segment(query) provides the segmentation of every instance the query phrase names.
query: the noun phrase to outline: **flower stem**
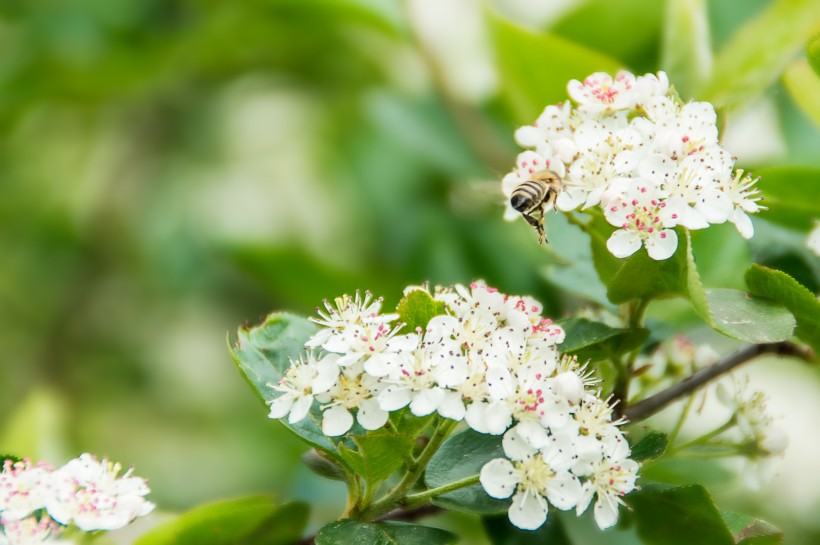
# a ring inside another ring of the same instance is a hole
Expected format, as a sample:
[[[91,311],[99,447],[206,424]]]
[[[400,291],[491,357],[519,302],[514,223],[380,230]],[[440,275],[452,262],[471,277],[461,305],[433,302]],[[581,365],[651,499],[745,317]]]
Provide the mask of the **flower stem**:
[[[402,504],[406,508],[411,509],[427,502],[431,499],[446,493],[466,487],[474,485],[479,483],[479,475],[476,474],[442,486],[426,490],[426,491],[406,496]]]
[[[400,506],[405,498],[407,492],[413,488],[423,473],[432,457],[459,422],[447,419],[442,419],[421,454],[409,464],[406,473],[395,487],[382,498],[373,503],[361,513],[361,520],[371,520]]]

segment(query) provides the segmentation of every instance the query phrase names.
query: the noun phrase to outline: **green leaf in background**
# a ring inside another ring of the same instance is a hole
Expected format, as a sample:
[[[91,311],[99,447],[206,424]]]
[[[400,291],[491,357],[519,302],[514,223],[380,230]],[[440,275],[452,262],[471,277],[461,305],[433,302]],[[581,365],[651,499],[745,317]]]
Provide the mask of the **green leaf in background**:
[[[790,310],[796,320],[797,324],[794,334],[799,338],[812,346],[816,354],[820,354],[820,303],[814,294],[786,273],[754,264],[746,271],[745,278],[750,290],[753,294],[768,298],[783,304]]]
[[[807,59],[798,59],[790,63],[783,74],[783,83],[794,101],[798,106],[813,122],[816,126],[820,126],[820,101],[816,98],[820,96],[820,76],[812,68]]]
[[[645,329],[632,330],[620,328],[614,328],[599,322],[595,322],[582,318],[574,318],[557,322],[565,330],[566,336],[564,342],[560,345],[562,352],[575,355],[583,362],[589,360],[595,362],[628,352],[640,346],[648,337],[649,331]]]
[[[511,523],[506,515],[482,517],[482,522],[487,535],[492,545],[527,545],[537,543],[545,545],[573,545],[566,533],[560,520],[551,513],[545,524],[536,530],[532,531],[519,529]]]
[[[684,100],[694,98],[694,92],[710,74],[712,63],[712,54],[708,18],[706,10],[706,0],[668,0],[666,4],[661,51],[660,67],[667,72],[670,81]]]
[[[709,325],[725,335],[750,343],[767,343],[787,340],[792,336],[795,326],[795,318],[784,306],[768,299],[756,298],[742,291],[726,289],[715,289],[706,291],[710,314]]]
[[[784,534],[781,530],[767,522],[750,516],[726,511],[720,511],[722,516],[738,545],[779,545],[783,543]]]
[[[304,352],[304,344],[317,329],[315,325],[304,318],[287,313],[271,313],[261,324],[251,327],[243,327],[239,329],[237,343],[230,350],[236,364],[244,378],[264,403],[272,397],[272,392],[267,383],[275,383],[279,380],[290,365],[290,360],[298,358],[300,353]],[[294,424],[288,423],[286,419],[280,420],[285,426],[311,445],[328,453],[338,461],[341,460],[335,447],[321,431],[321,416],[319,408],[314,404],[307,418]]]
[[[811,35],[817,31],[820,14],[820,8],[816,0],[776,0],[760,14],[740,28],[724,46],[716,57],[712,78],[696,93],[699,98],[710,101],[717,107],[735,108],[744,104],[756,97],[775,81],[787,64],[804,45]]]
[[[352,520],[345,520],[331,523],[321,529],[317,535],[315,541],[316,545],[447,545],[457,542],[457,536],[449,532],[435,528],[397,522],[369,523]]]
[[[493,459],[505,456],[501,444],[502,437],[478,433],[470,429],[466,429],[447,439],[429,462],[425,475],[425,482],[429,488],[440,487],[479,474],[483,465]],[[432,500],[435,505],[454,510],[488,514],[504,513],[510,504],[509,500],[494,499],[487,494],[479,484],[444,494]]]
[[[370,485],[383,481],[403,465],[412,452],[416,437],[403,434],[397,434],[381,430],[376,432],[365,435],[354,436],[353,439],[356,444],[363,463],[361,468],[354,467],[358,473],[362,475]]]
[[[518,123],[532,123],[547,105],[568,99],[566,84],[573,79],[582,79],[595,72],[608,72],[614,74],[622,67],[621,63],[587,47],[547,33],[540,33],[525,29],[495,15],[489,15],[489,26],[496,53],[496,62],[504,95],[510,106]]]
[[[735,545],[734,539],[706,489],[698,484],[677,488],[664,488],[653,486],[646,486],[641,490],[629,494],[625,499],[633,509],[633,517],[637,525],[638,533],[646,545],[689,545],[696,543],[715,545]]]
[[[242,545],[290,545],[300,538],[306,526],[309,508],[305,503],[295,502],[277,505],[270,496],[253,496],[244,498],[225,500],[197,507],[175,519],[156,527],[135,541],[134,545]]]
[[[399,315],[399,321],[405,324],[400,333],[415,333],[419,327],[422,333],[431,319],[436,316],[445,314],[445,306],[443,302],[434,300],[426,290],[412,290],[401,299],[397,307],[397,311]]]
[[[808,43],[806,49],[807,58],[810,65],[816,75],[820,76],[820,33],[811,39]]]
[[[754,173],[760,177],[756,185],[763,195],[762,204],[769,208],[761,214],[761,218],[790,228],[808,232],[813,226],[814,219],[820,218],[820,199],[814,198],[820,191],[820,169],[805,167],[778,167],[767,169],[762,169]]]
[[[575,4],[555,22],[550,25],[550,32],[573,42],[581,44],[595,51],[605,52],[610,57],[618,60],[633,71],[642,72],[655,69],[657,61],[656,53],[659,46],[664,7],[663,2],[647,2],[643,0],[621,0],[614,2],[607,0],[588,0]],[[629,28],[630,32],[623,32],[623,28]]]
[[[651,429],[644,437],[631,447],[631,458],[639,462],[644,462],[658,458],[664,454],[668,446],[668,438],[666,434]]]

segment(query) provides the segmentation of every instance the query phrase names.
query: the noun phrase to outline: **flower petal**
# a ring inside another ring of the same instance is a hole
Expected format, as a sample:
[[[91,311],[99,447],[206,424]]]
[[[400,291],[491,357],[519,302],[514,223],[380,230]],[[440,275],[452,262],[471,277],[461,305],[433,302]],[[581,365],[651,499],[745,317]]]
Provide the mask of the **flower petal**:
[[[332,437],[338,436],[344,434],[352,427],[354,419],[350,412],[341,405],[334,405],[323,412],[322,430],[325,435]]]
[[[360,403],[357,415],[357,420],[361,426],[368,430],[375,430],[381,428],[387,421],[389,414],[380,408],[377,399],[371,398]]]
[[[620,229],[612,233],[606,244],[608,249],[615,257],[622,258],[628,257],[635,253],[641,247],[642,243],[641,239],[637,232]]]
[[[676,232],[670,229],[664,229],[647,238],[645,242],[649,256],[653,259],[658,260],[664,260],[669,258],[675,253],[678,243],[678,238]]]
[[[480,471],[480,482],[487,494],[494,498],[502,499],[510,497],[513,493],[519,481],[518,475],[514,467],[510,461],[504,458],[496,458],[485,464]]]
[[[547,508],[546,501],[542,496],[528,490],[517,492],[513,498],[512,504],[509,509],[508,515],[511,522],[516,526],[522,529],[529,530],[534,530],[543,525],[547,517]]]
[[[443,400],[445,392],[443,389],[435,387],[430,389],[424,390],[417,392],[410,403],[410,411],[416,416],[425,416],[435,412],[439,405]]]

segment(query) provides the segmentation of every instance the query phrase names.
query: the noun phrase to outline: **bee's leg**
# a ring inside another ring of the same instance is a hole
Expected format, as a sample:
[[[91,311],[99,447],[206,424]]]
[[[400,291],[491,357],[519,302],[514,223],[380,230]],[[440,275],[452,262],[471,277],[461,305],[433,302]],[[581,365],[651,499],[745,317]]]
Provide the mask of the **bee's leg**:
[[[531,226],[537,231],[539,244],[543,244],[546,242],[546,238],[544,229],[543,224],[544,218],[543,213],[536,217],[531,214],[521,214]]]

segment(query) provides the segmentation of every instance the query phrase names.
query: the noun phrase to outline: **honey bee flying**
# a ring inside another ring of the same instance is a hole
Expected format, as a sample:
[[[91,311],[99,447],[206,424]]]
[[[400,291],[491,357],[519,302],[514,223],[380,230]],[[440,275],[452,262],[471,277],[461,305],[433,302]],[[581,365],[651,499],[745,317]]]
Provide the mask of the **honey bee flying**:
[[[538,233],[539,243],[543,244],[548,242],[544,228],[544,217],[547,207],[551,206],[555,209],[557,197],[563,188],[563,183],[560,177],[552,171],[546,170],[532,174],[528,179],[517,186],[511,193],[510,202],[511,207],[521,213],[524,218]]]

